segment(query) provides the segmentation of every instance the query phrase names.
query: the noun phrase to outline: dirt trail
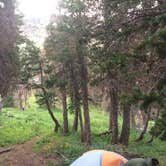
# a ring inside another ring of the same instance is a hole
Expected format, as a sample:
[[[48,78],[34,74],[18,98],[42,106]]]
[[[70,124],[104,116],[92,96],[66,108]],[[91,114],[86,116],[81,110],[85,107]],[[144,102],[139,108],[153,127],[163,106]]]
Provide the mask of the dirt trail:
[[[10,151],[0,154],[0,166],[47,166],[47,163],[52,163],[57,164],[61,162],[60,158],[56,157],[58,158],[51,157],[51,156],[46,158],[44,155],[35,153],[32,149],[33,145],[36,140],[37,139],[33,139],[23,144],[18,145],[14,145],[10,147],[12,148]],[[120,154],[129,159],[132,158],[136,157],[140,157],[141,156],[131,154],[118,152]],[[0,151],[7,149],[9,148],[1,148],[0,146]]]
[[[13,147],[10,148],[14,148],[10,151],[2,154],[0,154],[0,166],[45,166],[48,164],[45,164],[49,161],[48,157],[47,160],[44,156],[40,154],[35,154],[37,153],[33,152],[32,147],[34,142],[34,138],[33,140],[27,142],[23,144],[11,146]],[[0,148],[0,151],[5,149],[7,148]]]

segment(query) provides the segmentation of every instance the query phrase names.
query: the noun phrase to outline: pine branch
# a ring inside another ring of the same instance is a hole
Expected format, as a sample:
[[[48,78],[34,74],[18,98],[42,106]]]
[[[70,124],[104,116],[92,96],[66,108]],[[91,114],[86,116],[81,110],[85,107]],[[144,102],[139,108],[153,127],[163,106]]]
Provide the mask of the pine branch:
[[[154,8],[147,8],[131,12],[130,15],[131,15],[131,19],[127,19],[129,20],[123,22],[119,24],[117,24],[113,26],[114,28],[112,29],[117,30],[121,27],[127,25],[131,23],[135,23],[136,22],[140,20],[138,19],[149,17],[154,17],[159,16],[165,14],[166,14],[166,7],[164,8],[163,6],[166,6],[166,5],[165,3],[162,7],[160,6],[158,6]]]

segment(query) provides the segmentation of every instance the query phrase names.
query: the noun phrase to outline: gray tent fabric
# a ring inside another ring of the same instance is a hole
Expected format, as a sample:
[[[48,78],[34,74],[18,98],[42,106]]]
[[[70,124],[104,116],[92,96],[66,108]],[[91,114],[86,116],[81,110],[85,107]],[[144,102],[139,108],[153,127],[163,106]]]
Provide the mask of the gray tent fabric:
[[[126,164],[123,165],[125,166],[159,166],[159,163],[157,159],[151,158],[144,159],[142,158],[137,158],[129,160]]]

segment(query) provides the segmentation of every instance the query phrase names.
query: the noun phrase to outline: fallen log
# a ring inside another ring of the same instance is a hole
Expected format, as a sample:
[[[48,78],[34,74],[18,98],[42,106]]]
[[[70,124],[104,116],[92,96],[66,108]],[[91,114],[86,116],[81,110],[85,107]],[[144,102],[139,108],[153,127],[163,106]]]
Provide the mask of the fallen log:
[[[6,148],[8,149],[0,150],[0,154],[1,154],[9,152],[15,148]]]
[[[56,153],[60,156],[66,161],[69,161],[69,159],[65,156],[59,152],[57,151],[53,151]]]
[[[154,136],[152,136],[151,139],[146,142],[146,144],[149,144],[153,142],[154,138]]]
[[[110,131],[103,132],[95,135],[98,136],[103,136],[108,135],[112,133],[112,130],[108,130]]]
[[[117,153],[123,156],[129,160],[135,158],[144,158],[145,156],[141,154],[137,154],[129,153],[125,151],[114,151]]]

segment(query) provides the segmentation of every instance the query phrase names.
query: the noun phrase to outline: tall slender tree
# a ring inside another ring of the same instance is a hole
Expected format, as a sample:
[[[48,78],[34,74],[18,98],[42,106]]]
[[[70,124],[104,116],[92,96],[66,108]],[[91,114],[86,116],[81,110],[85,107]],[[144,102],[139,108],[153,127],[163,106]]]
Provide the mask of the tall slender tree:
[[[45,72],[45,70],[48,70],[46,61],[43,60],[44,56],[43,58],[41,55],[40,49],[35,46],[34,42],[30,41],[29,39],[25,39],[25,43],[20,46],[21,47],[19,52],[20,66],[20,79],[21,81],[19,83],[31,88],[35,89],[38,93],[38,103],[42,105],[45,105],[51,118],[54,123],[55,127],[54,128],[55,133],[56,131],[57,133],[60,126],[60,125],[58,121],[54,115],[51,108],[51,102],[53,102],[55,95],[55,93],[52,93],[52,86],[49,85],[51,84],[47,84],[50,82],[50,78]]]
[[[1,98],[5,98],[10,90],[11,90],[11,86],[13,86],[16,81],[17,72],[18,66],[18,62],[16,45],[18,30],[17,18],[15,14],[15,1],[11,0],[1,0],[0,3],[1,3],[0,8],[0,94]],[[3,99],[2,102],[3,104]]]

